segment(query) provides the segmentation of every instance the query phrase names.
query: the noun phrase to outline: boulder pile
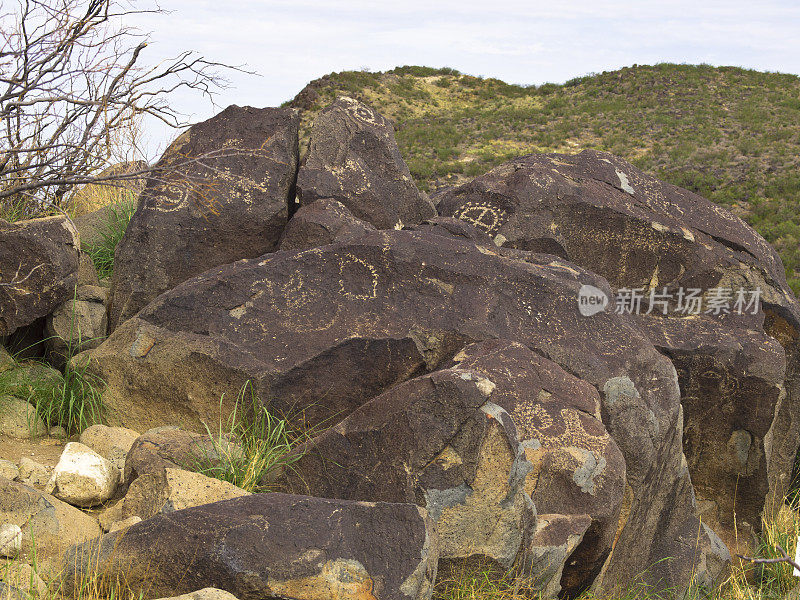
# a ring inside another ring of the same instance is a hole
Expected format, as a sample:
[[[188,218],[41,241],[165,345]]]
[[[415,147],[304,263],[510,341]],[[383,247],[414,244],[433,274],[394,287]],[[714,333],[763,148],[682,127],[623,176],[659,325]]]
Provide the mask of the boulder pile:
[[[640,581],[656,590],[716,585],[725,575],[733,554],[751,548],[765,508],[784,499],[800,440],[800,310],[775,251],[740,218],[689,191],[667,185],[609,153],[533,154],[510,161],[465,184],[436,194],[437,205],[415,186],[395,142],[392,124],[368,106],[343,96],[318,115],[301,161],[296,110],[231,107],[187,131],[167,150],[141,193],[136,212],[117,252],[110,292],[80,278],[76,234],[61,217],[0,226],[0,333],[9,334],[44,317],[55,332],[71,302],[97,339],[72,361],[103,381],[104,425],[95,425],[67,445],[54,469],[35,476],[30,464],[0,465],[0,522],[11,537],[2,548],[25,557],[34,536],[62,560],[62,585],[76,585],[87,571],[126,581],[146,597],[175,596],[330,600],[350,598],[429,600],[438,574],[469,567],[522,578],[547,598],[573,598],[587,589],[610,595]],[[250,385],[262,409],[308,435],[290,450],[290,468],[272,471],[263,483],[279,492],[251,494],[198,468],[198,456],[211,465],[240,450],[237,439],[214,439],[205,428],[241,410],[236,393]],[[17,397],[0,416],[4,434],[42,435],[23,398]]]

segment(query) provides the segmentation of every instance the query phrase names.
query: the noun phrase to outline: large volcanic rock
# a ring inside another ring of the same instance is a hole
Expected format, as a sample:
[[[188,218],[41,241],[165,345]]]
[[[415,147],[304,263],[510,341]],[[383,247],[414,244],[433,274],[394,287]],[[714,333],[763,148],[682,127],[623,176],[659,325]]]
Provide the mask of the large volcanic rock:
[[[308,152],[299,171],[297,183],[300,204],[305,205],[325,197],[340,201],[357,217],[382,230],[416,224],[436,214],[435,208],[426,195],[418,190],[396,144],[392,124],[368,106],[348,97],[341,97],[317,115],[312,128]]]
[[[425,507],[436,522],[441,541],[440,559],[479,557],[482,565],[489,559],[507,571],[514,563],[541,587],[554,575],[551,595],[562,587],[573,594],[587,587],[598,573],[610,551],[618,523],[625,482],[624,458],[600,421],[600,399],[596,389],[518,343],[493,341],[470,345],[455,357],[456,368],[437,371],[396,386],[369,402],[304,448],[305,453],[282,477],[292,491],[334,498],[414,502]],[[532,497],[547,535],[536,536],[538,524],[524,512]],[[539,549],[545,547],[555,572],[540,568]],[[554,549],[569,545],[571,539],[580,540],[553,562]]]
[[[531,468],[526,477],[524,488],[534,502],[538,515],[537,526],[528,549],[531,561],[536,557],[535,548],[568,545],[569,537],[581,540],[560,561],[564,567],[558,583],[569,594],[576,594],[593,581],[609,554],[615,538],[625,486],[625,461],[617,444],[607,432],[602,422],[600,396],[593,386],[567,373],[555,363],[539,356],[521,344],[492,341],[468,346],[453,358],[459,368],[475,371],[495,384],[492,400],[509,414],[515,424],[517,435]]]
[[[499,247],[552,253],[605,277],[620,295],[636,288],[643,297],[642,314],[649,310],[649,293],[672,295],[666,317],[660,304],[638,320],[655,345],[672,359],[681,376],[687,461],[710,523],[724,523],[727,541],[733,540],[733,506],[735,502],[740,526],[757,528],[768,490],[780,499],[788,484],[800,433],[800,387],[797,344],[800,309],[787,284],[778,255],[760,236],[737,217],[697,195],[650,177],[626,162],[607,153],[585,151],[577,155],[530,155],[505,163],[473,181],[443,194],[437,207],[441,214],[466,220],[490,234]],[[754,291],[760,290],[754,314],[704,314],[716,289],[730,289],[732,313],[740,288],[749,302]],[[677,312],[680,289],[699,289],[706,302],[700,315]]]
[[[64,558],[64,589],[68,592],[80,583],[82,573],[98,571],[100,584],[123,578],[127,586],[148,598],[177,595],[206,587],[222,588],[242,600],[278,597],[293,600],[429,600],[436,574],[438,554],[436,533],[425,511],[413,505],[339,501],[272,493],[246,496],[159,515],[99,539],[73,548]]]
[[[193,126],[174,141],[161,158],[140,197],[138,207],[116,252],[109,326],[111,331],[160,294],[181,282],[210,268],[274,250],[288,218],[289,201],[293,201],[298,157],[298,114],[295,110],[231,106],[212,118]]]
[[[239,387],[249,379],[270,408],[306,425],[337,422],[392,385],[440,367],[469,342],[501,338],[523,343],[603,392],[603,413],[607,428],[625,456],[633,503],[607,570],[622,581],[647,571],[650,581],[680,587],[696,566],[701,579],[713,577],[722,567],[727,554],[713,533],[699,525],[689,474],[682,453],[682,422],[676,369],[626,317],[602,312],[589,319],[580,315],[576,299],[582,285],[593,285],[611,294],[605,281],[555,257],[516,251],[516,258],[507,258],[486,247],[433,233],[377,230],[353,241],[297,252],[280,252],[210,270],[164,294],[117,330],[102,346],[90,352],[93,369],[109,383],[104,397],[114,419],[137,430],[144,421],[198,423],[218,417],[222,393],[228,412]]]
[[[511,417],[493,402],[494,383],[470,370],[448,368],[397,385],[366,404],[301,450],[305,454],[285,472],[283,482],[290,491],[331,498],[415,503],[426,508],[435,523],[440,539],[440,559],[480,557],[482,564],[499,565],[503,573],[515,565],[526,538],[530,537],[534,521],[533,505],[522,487],[528,467]]]
[[[0,336],[6,336],[23,326],[28,325],[52,312],[56,307],[72,297],[76,284],[80,258],[80,245],[77,232],[69,219],[63,216],[54,216],[10,223],[0,219]]]

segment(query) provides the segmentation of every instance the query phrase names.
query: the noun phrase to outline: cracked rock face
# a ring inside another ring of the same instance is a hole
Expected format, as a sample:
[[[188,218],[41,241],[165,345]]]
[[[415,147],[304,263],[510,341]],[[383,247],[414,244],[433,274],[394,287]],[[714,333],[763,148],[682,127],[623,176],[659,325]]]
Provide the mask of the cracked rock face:
[[[515,424],[518,438],[529,466],[525,478],[524,489],[531,498],[539,515],[528,551],[533,572],[539,571],[545,555],[552,561],[553,573],[541,577],[542,581],[551,581],[546,588],[575,595],[590,585],[610,553],[617,529],[625,486],[625,461],[619,448],[602,424],[600,396],[594,386],[567,373],[556,364],[536,354],[521,344],[501,341],[488,341],[468,346],[452,359],[459,368],[473,370],[495,383],[492,400],[509,414]]]
[[[797,302],[787,285],[780,260],[774,250],[737,216],[697,195],[655,179],[615,156],[593,150],[574,155],[532,155],[513,160],[462,186],[443,193],[437,208],[441,215],[463,219],[488,233],[502,249],[548,251],[606,278],[613,290],[638,289],[644,297],[641,313],[648,311],[650,293],[673,295],[665,316],[660,303],[636,320],[655,346],[672,360],[678,372],[684,415],[683,446],[705,519],[733,544],[733,504],[741,526],[758,529],[760,512],[771,497],[782,497],[790,478],[800,430],[797,334],[800,317]],[[734,309],[737,290],[761,291],[750,315],[679,313],[676,298],[680,289],[700,289],[707,302],[716,287],[733,290],[729,308]],[[626,455],[632,473],[640,456]]]
[[[470,369],[439,370],[400,384],[369,402],[331,429],[314,439],[303,451],[307,452],[283,476],[281,483],[291,491],[325,497],[394,502],[410,502],[424,507],[435,522],[440,539],[440,558],[450,560],[478,557],[506,571],[514,565],[533,524],[534,508],[523,488],[527,468],[522,448],[518,442],[513,422],[507,412],[492,402],[494,383]]]
[[[288,219],[289,202],[293,201],[298,158],[298,115],[296,110],[231,106],[212,118],[193,126],[175,140],[160,159],[140,196],[138,207],[116,252],[109,325],[111,331],[163,292],[210,268],[244,258],[255,257],[275,249]]]
[[[563,588],[568,593],[577,593],[589,586],[610,552],[619,517],[625,481],[624,459],[599,419],[600,401],[597,390],[516,342],[492,341],[470,345],[455,356],[453,367],[402,383],[372,400],[330,430],[314,439],[303,451],[307,452],[283,475],[282,482],[292,491],[337,498],[414,502],[425,507],[436,524],[441,540],[441,559],[451,563],[474,558],[479,565],[494,564],[503,572],[515,565],[552,596]],[[547,522],[570,522],[573,526],[546,526],[533,519],[534,511],[548,513]],[[541,569],[545,557],[552,562],[552,569]]]
[[[436,210],[426,195],[418,190],[396,144],[392,123],[371,108],[349,97],[341,97],[319,113],[312,126],[308,152],[299,170],[297,184],[300,203],[306,205],[323,198],[329,198],[341,202],[358,218],[379,229],[401,228],[406,225],[413,225],[436,215]]]
[[[290,220],[282,235],[279,246],[280,250],[302,250],[325,245],[350,237],[354,239],[364,233],[376,229],[370,224],[355,217],[346,206],[337,200],[324,198],[300,207]]]
[[[76,284],[80,259],[80,245],[77,231],[66,216],[53,216],[10,223],[0,220],[0,337],[9,335],[19,328],[49,314],[59,305],[71,298]]]
[[[438,558],[438,542],[432,522],[422,509],[414,505],[355,502],[272,493],[252,495],[181,510],[154,517],[72,549],[64,557],[64,584],[68,590],[83,573],[92,569],[106,575],[108,581],[123,573],[127,585],[149,598],[182,594],[212,586],[231,593],[240,600],[276,597],[299,600],[428,600],[432,593]]]

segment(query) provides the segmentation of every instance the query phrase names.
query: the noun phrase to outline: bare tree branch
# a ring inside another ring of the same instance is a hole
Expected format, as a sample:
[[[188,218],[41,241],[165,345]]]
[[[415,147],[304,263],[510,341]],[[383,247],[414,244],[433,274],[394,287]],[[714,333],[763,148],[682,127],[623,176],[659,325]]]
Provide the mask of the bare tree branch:
[[[741,555],[737,555],[740,559],[756,564],[767,564],[786,563],[799,571],[800,571],[800,564],[791,558],[779,544],[776,544],[777,550],[781,553],[781,557],[772,559],[760,559]]]
[[[121,160],[114,152],[115,141],[137,125],[143,117],[151,117],[178,129],[189,124],[169,103],[170,97],[177,89],[191,89],[213,99],[216,90],[227,86],[219,71],[231,69],[247,72],[243,68],[210,61],[188,50],[156,66],[144,66],[141,58],[148,45],[147,37],[121,23],[131,15],[163,13],[162,9],[138,9],[120,0],[17,0],[12,11],[0,14],[0,206],[24,203],[28,214],[62,204],[75,185],[90,183],[122,184],[127,180],[157,176],[152,168],[100,176],[101,171]],[[183,168],[202,161],[203,157],[186,157]]]

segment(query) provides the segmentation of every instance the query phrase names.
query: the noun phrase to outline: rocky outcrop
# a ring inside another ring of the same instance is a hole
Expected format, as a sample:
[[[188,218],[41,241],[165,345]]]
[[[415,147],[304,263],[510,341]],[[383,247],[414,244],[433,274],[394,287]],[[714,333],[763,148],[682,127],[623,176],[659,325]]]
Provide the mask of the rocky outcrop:
[[[489,248],[442,235],[405,231],[378,231],[352,241],[299,252],[281,252],[211,270],[165,294],[124,325],[91,354],[93,367],[108,383],[105,399],[122,423],[135,428],[156,418],[171,422],[197,423],[220,413],[220,397],[231,398],[247,379],[253,382],[260,398],[269,399],[271,409],[283,415],[302,415],[305,426],[338,421],[392,385],[439,368],[470,341],[504,338],[526,345],[603,392],[603,421],[624,455],[634,502],[608,567],[622,581],[650,569],[651,581],[666,585],[685,585],[686,575],[697,565],[707,566],[709,579],[715,576],[726,561],[714,533],[699,526],[689,474],[683,458],[680,395],[675,368],[627,318],[604,312],[588,320],[576,310],[576,298],[582,285],[592,285],[611,294],[606,282],[558,258],[521,251],[508,258]]]
[[[72,296],[76,284],[79,264],[80,248],[77,231],[66,216],[55,216],[9,223],[0,219],[0,336],[6,336],[48,314]]]
[[[439,214],[460,218],[484,230],[502,248],[532,250],[557,255],[605,277],[617,295],[617,308],[633,312],[631,289],[638,291],[641,316],[636,320],[657,347],[672,359],[680,376],[684,417],[684,449],[691,474],[704,508],[705,521],[720,526],[726,541],[733,542],[733,504],[744,528],[757,528],[769,492],[780,499],[788,485],[800,434],[797,334],[800,310],[788,286],[777,254],[759,235],[736,216],[697,195],[655,179],[611,154],[586,150],[578,155],[530,155],[505,163],[473,181],[443,194],[438,205]],[[687,295],[694,289],[704,302],[699,315],[689,313]],[[728,289],[727,309],[714,311],[713,297]],[[744,314],[733,314],[741,290]],[[625,455],[630,464],[639,458],[629,453]],[[749,308],[754,293],[760,294]]]
[[[97,571],[109,581],[121,575],[135,593],[143,592],[146,598],[182,594],[210,586],[230,592],[242,600],[277,597],[293,600],[429,600],[436,573],[438,554],[437,539],[432,524],[423,511],[414,505],[336,501],[274,493],[252,495],[160,515],[71,550],[64,558],[64,589],[71,590],[84,572]]]
[[[339,201],[347,207],[354,216],[380,229],[401,228],[405,225],[413,225],[436,215],[435,208],[426,195],[418,190],[396,144],[392,124],[371,108],[349,97],[340,97],[318,114],[312,127],[308,152],[299,170],[297,184],[300,203],[306,205],[321,199],[328,198]]]
[[[116,251],[109,325],[111,331],[163,292],[210,268],[244,258],[255,257],[275,249],[288,218],[289,202],[293,200],[298,157],[298,116],[294,109],[260,109],[231,106],[212,118],[193,126],[173,142],[154,168],[140,197],[138,207]]]
[[[526,459],[530,466],[525,478],[524,489],[534,502],[539,517],[528,550],[529,572],[538,573],[545,554],[558,578],[547,587],[552,590],[559,586],[566,595],[577,595],[593,582],[611,551],[618,525],[626,481],[625,462],[621,451],[602,423],[600,395],[592,385],[569,374],[556,364],[539,356],[521,344],[499,341],[489,341],[465,347],[452,361],[460,368],[475,371],[495,384],[492,400],[512,417]],[[545,569],[540,581],[549,581]]]
[[[338,498],[414,502],[426,508],[436,523],[441,540],[441,559],[479,558],[480,564],[495,563],[503,573],[515,565],[552,596],[562,589],[570,595],[585,589],[599,572],[611,549],[617,527],[626,479],[623,456],[600,422],[600,398],[595,388],[517,343],[499,341],[469,345],[454,358],[455,368],[438,371],[398,385],[372,400],[298,452],[304,453],[281,478],[293,491]],[[535,512],[546,512],[548,525],[540,534],[531,509],[535,503]],[[553,570],[539,568],[545,548]]]

